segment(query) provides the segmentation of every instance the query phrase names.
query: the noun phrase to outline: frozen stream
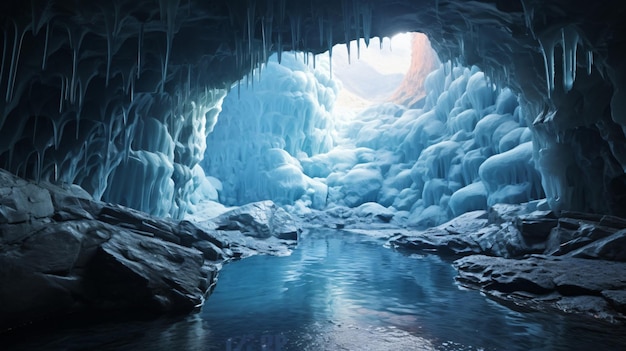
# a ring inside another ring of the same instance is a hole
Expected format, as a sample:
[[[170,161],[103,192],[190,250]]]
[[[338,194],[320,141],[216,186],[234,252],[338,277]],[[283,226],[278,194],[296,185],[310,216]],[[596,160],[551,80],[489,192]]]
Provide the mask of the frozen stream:
[[[178,319],[163,319],[155,321],[107,324],[86,328],[71,328],[29,337],[28,345],[23,343],[16,349],[59,350],[96,349],[101,350],[358,350],[617,350],[626,345],[626,334],[623,329],[605,326],[591,326],[556,315],[512,311],[486,298],[477,292],[460,289],[454,282],[455,270],[436,256],[408,256],[383,247],[384,240],[360,234],[324,229],[304,233],[292,255],[287,257],[256,256],[226,265],[221,272],[218,285],[200,313]]]

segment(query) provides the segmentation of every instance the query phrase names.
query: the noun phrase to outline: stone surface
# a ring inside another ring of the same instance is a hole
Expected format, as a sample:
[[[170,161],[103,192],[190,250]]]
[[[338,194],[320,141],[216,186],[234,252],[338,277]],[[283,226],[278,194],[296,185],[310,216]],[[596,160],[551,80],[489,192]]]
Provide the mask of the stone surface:
[[[613,323],[626,323],[626,317],[623,313],[624,295],[626,291],[626,263],[609,261],[543,256],[536,255],[525,259],[509,259],[479,255],[474,255],[459,259],[453,263],[459,272],[458,281],[463,285],[479,289],[501,299],[512,301],[518,304],[544,310],[555,309],[568,313],[572,313],[603,320]]]
[[[4,215],[0,225],[0,333],[7,329],[75,316],[104,314],[117,316],[190,312],[200,306],[215,285],[218,269],[229,259],[262,253],[284,255],[289,254],[288,245],[293,244],[299,230],[294,221],[281,209],[269,202],[263,207],[268,212],[256,213],[256,219],[264,218],[265,222],[243,227],[233,226],[246,231],[246,236],[238,230],[227,232],[213,229],[218,225],[211,223],[197,223],[156,218],[145,213],[120,206],[95,201],[81,189],[74,186],[60,187],[47,183],[37,184],[20,179],[0,169],[0,210]],[[269,233],[270,238],[258,240]]]
[[[614,323],[626,323],[625,309],[626,297],[626,232],[624,220],[618,217],[574,212],[561,212],[558,216],[551,211],[535,211],[529,205],[494,205],[490,210],[467,213],[447,223],[424,231],[405,230],[389,239],[390,246],[403,250],[436,253],[459,258],[453,263],[459,272],[458,280],[462,285],[480,289],[500,300],[539,310],[553,310],[581,315]]]
[[[217,226],[217,230],[238,230],[252,237],[263,238],[275,237],[280,239],[297,240],[297,236],[300,230],[295,224],[294,220],[289,213],[269,200],[248,204],[227,212],[212,220]]]

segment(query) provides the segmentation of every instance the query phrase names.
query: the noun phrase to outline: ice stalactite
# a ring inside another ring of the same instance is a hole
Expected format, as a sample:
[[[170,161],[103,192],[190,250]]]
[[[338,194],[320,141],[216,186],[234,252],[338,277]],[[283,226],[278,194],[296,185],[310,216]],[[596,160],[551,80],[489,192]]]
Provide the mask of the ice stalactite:
[[[119,31],[119,25],[120,11],[119,4],[114,3],[113,8],[114,6],[113,14],[111,19],[111,13],[106,8],[102,8],[106,34],[107,48],[107,61],[105,81],[105,86],[108,86],[110,77],[110,73],[113,57],[113,47],[117,38]]]
[[[362,35],[366,45],[366,47],[369,47],[370,40],[372,33],[371,34],[372,26],[372,5],[369,1],[359,6],[362,26]]]
[[[267,62],[267,56],[268,50],[266,34],[265,25],[265,18],[264,16],[261,20],[261,28],[263,52],[263,62]]]
[[[587,52],[587,74],[590,75],[591,75],[592,71],[593,59],[593,51],[589,50]]]
[[[246,20],[248,48],[248,53],[251,54],[253,50],[253,40],[255,36],[255,5],[256,3],[252,1],[248,1],[247,11],[246,16]]]
[[[566,91],[568,91],[572,89],[576,77],[577,61],[577,49],[580,38],[576,29],[570,26],[568,26],[561,29],[563,56],[563,84]]]
[[[281,63],[282,59],[282,53],[283,49],[282,40],[282,34],[280,31],[278,34],[278,49],[277,47],[278,62]]]
[[[548,98],[555,89],[555,63],[556,47],[560,44],[562,53],[562,82],[564,90],[567,92],[572,89],[576,76],[577,64],[577,49],[580,42],[580,37],[577,30],[572,26],[566,26],[559,29],[553,29],[540,34],[538,38],[542,51],[546,73],[546,79],[548,91]],[[587,71],[590,72],[589,62]]]
[[[49,40],[50,32],[50,22],[46,23],[46,30],[45,37],[44,50],[42,60],[42,64],[41,69],[45,71],[47,61],[48,53]]]
[[[332,79],[332,60],[333,40],[333,32],[332,25],[329,25],[329,27],[327,31],[326,30],[328,37],[327,42],[328,46],[329,64],[329,75]]]
[[[175,33],[176,17],[179,4],[179,0],[174,0],[170,1],[166,0],[160,0],[160,11],[161,19],[165,22],[166,32],[166,50],[164,62],[162,66],[162,75],[160,89],[160,93],[164,93],[165,86],[167,79],[167,75],[172,46]]]
[[[520,0],[523,9],[526,27],[529,29],[534,39],[537,36],[535,35],[533,23],[534,19],[534,7],[532,7],[527,4],[528,0]]]
[[[560,31],[554,31],[552,32],[544,33],[540,35],[538,39],[541,47],[542,53],[544,60],[546,74],[547,92],[549,98],[554,89],[555,73],[555,62],[554,53],[556,44],[561,40],[561,35]]]
[[[351,60],[350,39],[350,31],[351,17],[350,8],[348,5],[348,0],[342,0],[341,2],[343,18],[344,32],[344,38],[348,56],[348,63],[350,64]]]
[[[15,21],[13,21],[15,33],[14,38],[13,46],[13,50],[11,58],[11,64],[7,83],[6,102],[11,102],[13,95],[13,90],[18,69],[19,63],[22,47],[24,37],[27,31],[31,28],[32,24],[25,25],[21,29],[19,24]]]
[[[137,55],[137,64],[136,75],[137,79],[139,79],[141,74],[142,66],[142,51],[144,36],[144,25],[143,21],[140,25],[138,38]]]

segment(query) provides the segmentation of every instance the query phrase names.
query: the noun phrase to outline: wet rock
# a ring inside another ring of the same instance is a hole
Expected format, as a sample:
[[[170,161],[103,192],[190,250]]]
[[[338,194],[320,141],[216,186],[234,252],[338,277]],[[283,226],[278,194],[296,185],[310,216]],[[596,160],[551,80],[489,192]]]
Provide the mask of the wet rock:
[[[118,309],[122,310],[130,308],[151,313],[175,312],[179,313],[193,310],[201,305],[207,292],[206,280],[211,281],[215,278],[217,269],[210,270],[210,277],[203,268],[205,261],[201,252],[195,249],[187,248],[158,239],[141,237],[122,231],[101,245],[87,268],[89,274],[85,282],[86,297],[96,309]]]
[[[238,230],[250,236],[258,238],[264,238],[275,237],[281,239],[296,240],[300,229],[291,215],[269,200],[248,204],[229,211],[212,220],[217,226],[217,230]]]
[[[593,241],[587,245],[568,254],[573,257],[597,259],[626,262],[626,230],[622,230],[600,240]]]
[[[463,285],[479,289],[492,296],[536,309],[545,310],[555,309],[567,313],[572,313],[603,320],[613,323],[626,323],[626,317],[623,313],[623,303],[626,296],[626,263],[572,258],[560,258],[536,255],[525,259],[510,259],[480,255],[474,255],[459,259],[453,263],[459,273],[457,280]]]
[[[614,309],[622,313],[626,313],[626,291],[622,290],[603,290],[602,295],[611,305]]]
[[[184,313],[200,306],[216,282],[217,271],[222,263],[236,256],[248,256],[260,253],[288,255],[289,249],[284,238],[296,239],[298,229],[285,211],[272,204],[267,204],[252,217],[248,211],[241,211],[240,220],[234,226],[242,229],[259,228],[270,235],[270,239],[258,240],[239,231],[227,232],[215,230],[216,224],[203,224],[152,217],[142,212],[115,205],[94,201],[83,191],[75,186],[61,187],[50,184],[35,184],[15,177],[0,169],[0,282],[0,331],[29,324],[81,315],[125,315],[173,313]],[[247,214],[257,221],[242,221]],[[248,225],[239,227],[242,222]]]

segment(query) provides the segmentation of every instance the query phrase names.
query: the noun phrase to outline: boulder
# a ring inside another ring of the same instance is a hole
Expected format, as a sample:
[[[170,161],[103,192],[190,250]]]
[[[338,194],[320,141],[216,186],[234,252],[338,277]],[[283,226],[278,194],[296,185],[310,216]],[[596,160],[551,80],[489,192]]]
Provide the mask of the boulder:
[[[262,236],[277,237],[265,243],[237,232],[226,232],[215,230],[216,224],[203,224],[153,217],[143,212],[116,205],[95,201],[77,186],[60,187],[49,183],[37,184],[18,178],[0,169],[0,332],[29,324],[88,315],[128,316],[185,313],[201,306],[215,284],[218,269],[222,263],[236,256],[248,256],[260,253],[289,254],[285,242],[276,238],[296,240],[299,229],[287,212],[271,203],[266,203],[245,207],[233,216],[235,223],[221,222],[224,227],[233,227]]]
[[[297,240],[297,236],[300,230],[292,216],[283,209],[275,204],[270,200],[248,204],[229,211],[212,220],[217,226],[216,230],[235,230],[240,231],[249,236],[257,238],[265,238],[274,237],[287,240]]]
[[[459,274],[457,278],[461,285],[480,289],[491,296],[535,309],[544,310],[557,310],[562,312],[576,314],[613,323],[624,323],[626,319],[624,312],[626,297],[626,263],[598,260],[590,260],[570,257],[564,258],[536,255],[523,259],[510,259],[480,255],[475,255],[462,258],[454,262]]]

